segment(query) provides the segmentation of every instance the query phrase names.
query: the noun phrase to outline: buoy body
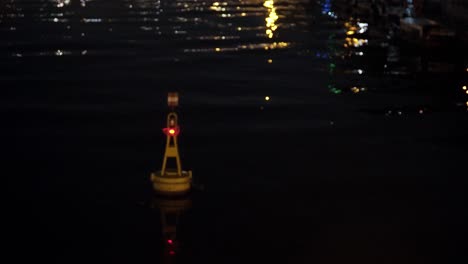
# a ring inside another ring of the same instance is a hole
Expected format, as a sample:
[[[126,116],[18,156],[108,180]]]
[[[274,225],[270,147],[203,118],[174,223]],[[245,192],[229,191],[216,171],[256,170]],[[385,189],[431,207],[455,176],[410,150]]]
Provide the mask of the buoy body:
[[[180,195],[188,193],[191,189],[192,173],[191,171],[181,171],[181,175],[175,174],[176,175],[168,174],[162,174],[162,170],[151,174],[151,178],[155,191],[161,194],[166,195]]]
[[[178,115],[174,112],[168,113],[167,122],[167,127],[162,130],[166,135],[166,144],[163,162],[161,171],[151,173],[151,179],[154,188],[159,194],[171,196],[184,194],[189,192],[191,188],[192,178],[192,171],[183,171],[182,168],[178,147],[178,141],[177,141],[180,130],[178,123]],[[173,93],[170,93],[168,99],[169,106],[175,107],[178,103],[178,96]],[[175,168],[168,168],[168,159],[175,159]]]

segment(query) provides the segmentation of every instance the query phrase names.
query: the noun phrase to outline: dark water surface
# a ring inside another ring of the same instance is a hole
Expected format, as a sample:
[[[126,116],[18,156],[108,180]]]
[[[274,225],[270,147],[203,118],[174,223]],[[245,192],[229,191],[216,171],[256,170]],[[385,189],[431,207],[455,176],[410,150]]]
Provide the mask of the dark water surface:
[[[233,263],[257,261],[261,263],[457,263],[463,255],[466,230],[466,173],[468,138],[468,95],[462,87],[468,84],[468,58],[465,45],[457,41],[435,49],[424,49],[394,41],[380,28],[364,16],[351,18],[344,2],[295,0],[283,1],[243,1],[93,0],[5,0],[0,3],[0,75],[3,149],[6,157],[4,171],[7,177],[7,240],[16,264],[32,260],[56,263],[202,263],[206,262]],[[180,116],[182,129],[180,144],[184,168],[193,170],[196,189],[187,200],[169,201],[154,197],[149,178],[150,172],[160,168],[165,140],[161,131],[167,113],[166,96],[168,91],[179,91],[181,98]],[[163,225],[163,211],[170,221]]]

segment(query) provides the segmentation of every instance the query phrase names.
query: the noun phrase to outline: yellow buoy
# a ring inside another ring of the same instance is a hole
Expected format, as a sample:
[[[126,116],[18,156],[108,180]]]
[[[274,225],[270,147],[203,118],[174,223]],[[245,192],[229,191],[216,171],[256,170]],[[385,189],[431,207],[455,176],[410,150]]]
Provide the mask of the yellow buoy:
[[[167,119],[167,127],[162,130],[167,136],[165,152],[163,160],[162,169],[151,174],[151,181],[153,182],[153,186],[156,192],[165,195],[178,195],[187,193],[191,189],[192,175],[192,171],[183,171],[182,168],[178,148],[177,138],[180,132],[180,129],[178,125],[178,115],[174,112],[169,112]],[[169,106],[174,107],[178,105],[178,97],[177,93],[170,93],[168,99]],[[168,159],[175,159],[176,168],[168,168]]]

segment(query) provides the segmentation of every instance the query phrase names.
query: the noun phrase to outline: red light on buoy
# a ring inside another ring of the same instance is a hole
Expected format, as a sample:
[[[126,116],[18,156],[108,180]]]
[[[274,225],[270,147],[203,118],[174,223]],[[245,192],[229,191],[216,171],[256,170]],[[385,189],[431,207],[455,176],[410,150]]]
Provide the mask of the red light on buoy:
[[[174,127],[176,128],[164,128],[163,131],[167,136],[177,136],[180,132],[180,131],[179,127]]]
[[[167,242],[168,244],[172,244],[174,242],[170,239],[168,239]]]

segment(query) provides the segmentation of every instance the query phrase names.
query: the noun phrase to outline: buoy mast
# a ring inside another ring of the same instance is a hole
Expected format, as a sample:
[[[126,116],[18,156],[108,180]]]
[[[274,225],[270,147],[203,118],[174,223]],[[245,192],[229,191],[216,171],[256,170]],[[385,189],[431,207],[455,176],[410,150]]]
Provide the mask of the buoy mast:
[[[168,105],[171,109],[171,110],[167,117],[167,126],[162,130],[166,136],[166,144],[162,167],[160,171],[155,172],[151,174],[151,178],[155,191],[164,195],[178,195],[187,193],[191,189],[192,171],[183,171],[182,168],[178,147],[178,136],[180,133],[180,128],[178,124],[178,116],[175,111],[175,109],[178,105],[179,100],[178,93],[172,92],[168,94]],[[171,159],[175,159],[175,168],[170,168],[167,161]]]

